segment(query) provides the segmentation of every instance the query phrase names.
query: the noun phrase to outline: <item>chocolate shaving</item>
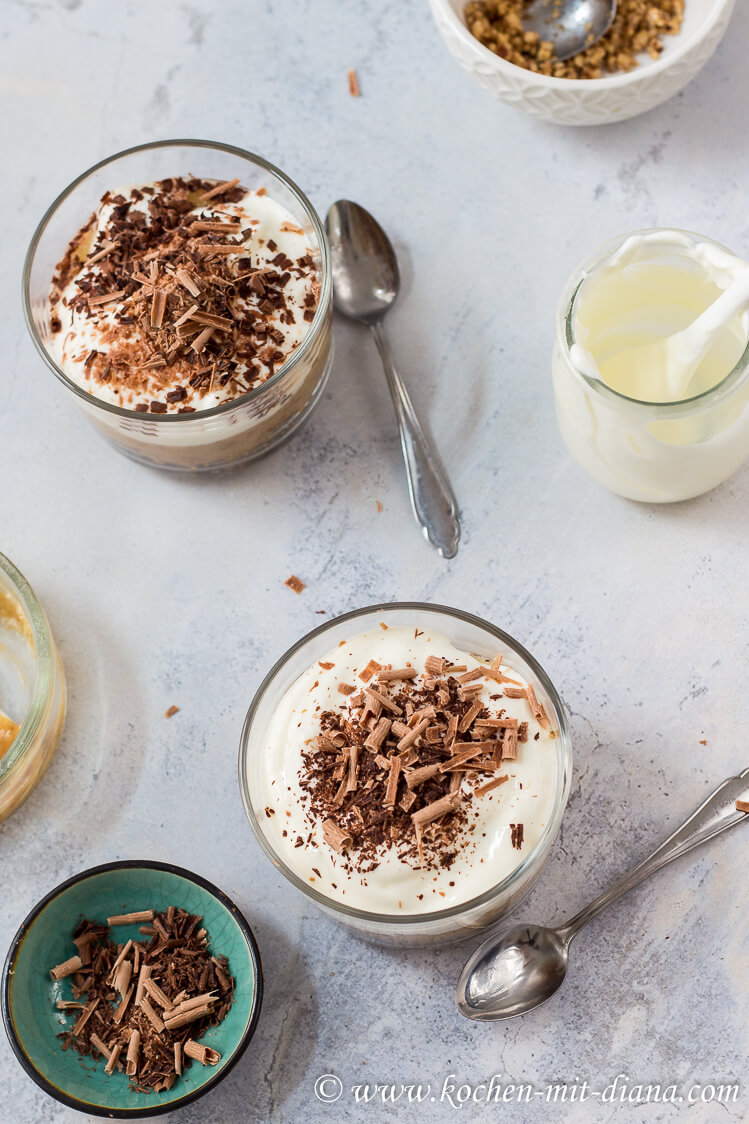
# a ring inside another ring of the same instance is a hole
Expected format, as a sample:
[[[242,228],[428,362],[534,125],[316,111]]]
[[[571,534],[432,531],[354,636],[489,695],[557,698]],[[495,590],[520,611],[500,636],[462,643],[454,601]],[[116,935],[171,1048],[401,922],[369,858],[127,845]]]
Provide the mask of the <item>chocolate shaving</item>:
[[[381,671],[381,665],[372,659],[368,663],[359,674],[359,678],[365,683],[370,681],[376,672]]]
[[[378,674],[378,680],[381,682],[389,682],[401,679],[413,679],[417,677],[418,673],[416,668],[412,667],[407,667],[398,669],[381,669]]]
[[[147,910],[137,911],[126,914],[111,916],[107,918],[107,925],[111,927],[115,926],[135,924],[148,921],[153,921],[155,915],[153,910]]]
[[[153,921],[151,939],[145,943],[131,940],[119,946],[110,939],[107,926],[84,920],[72,934],[77,947],[88,946],[91,953],[91,975],[85,980],[86,1004],[75,1013],[75,1023],[59,1035],[63,1049],[71,1048],[82,1056],[105,1058],[107,1075],[124,1068],[134,1090],[145,1094],[170,1088],[192,1059],[214,1065],[220,1055],[195,1041],[223,1019],[233,1002],[234,983],[225,958],[209,954],[206,930],[200,927],[201,918],[171,905],[165,912],[141,911],[116,917],[115,921],[149,916]],[[69,1000],[58,1001],[58,1010],[70,1010]],[[157,1013],[147,995],[163,1008],[163,1017]],[[139,977],[135,1003],[130,1002],[135,990],[136,971]]]
[[[417,742],[429,725],[429,716],[421,720],[417,725],[407,731],[398,743],[398,749],[401,753]]]
[[[475,819],[472,800],[501,787],[510,774],[496,775],[504,760],[517,757],[522,725],[502,709],[501,694],[466,699],[465,692],[476,686],[485,692],[484,665],[471,670],[435,655],[426,658],[423,670],[383,666],[371,658],[357,676],[365,684],[359,691],[347,685],[331,709],[316,712],[320,732],[305,743],[299,776],[310,833],[297,836],[295,846],[312,845],[322,824],[322,840],[336,855],[334,861],[346,871],[362,877],[377,866],[388,849],[394,848],[401,860],[411,865],[447,869],[456,859],[464,834],[472,830]]]
[[[518,752],[518,731],[516,727],[509,727],[505,730],[501,745],[501,759],[506,760],[516,760]]]
[[[444,815],[453,811],[456,805],[456,799],[454,795],[446,795],[412,814],[412,821],[416,827],[423,827],[442,817]]]
[[[452,747],[453,750],[460,750],[439,766],[442,772],[448,772],[470,761],[488,750],[490,751],[494,749],[496,745],[495,741],[486,742],[484,741],[476,741],[464,747],[463,743],[455,743]]]
[[[185,268],[180,268],[175,271],[175,277],[186,290],[194,297],[198,297],[202,290],[200,284],[193,274]]]
[[[237,186],[240,182],[238,178],[234,178],[233,180],[220,183],[210,189],[203,192],[200,198],[202,204],[222,194],[226,194],[229,190]]]
[[[167,295],[164,290],[159,289],[154,291],[152,303],[150,319],[151,327],[157,329],[161,327],[166,307]]]
[[[80,956],[76,955],[63,962],[50,970],[50,975],[53,980],[58,981],[63,979],[79,971],[83,964]]]
[[[127,289],[120,289],[97,295],[89,296],[88,301],[89,306],[94,307],[117,301],[124,297],[126,293]]]
[[[397,798],[398,781],[401,768],[401,759],[398,755],[391,758],[387,786],[383,802],[385,806],[391,806],[395,805]]]
[[[476,787],[474,790],[475,795],[479,797],[483,796],[508,781],[509,777],[508,773],[503,775]]]
[[[192,1040],[188,1039],[184,1044],[183,1048],[185,1056],[195,1059],[203,1065],[209,1065],[213,1066],[217,1065],[220,1060],[221,1056],[217,1051]]]
[[[380,718],[376,725],[367,738],[364,743],[365,747],[377,750],[383,744],[390,732],[392,724],[391,720],[386,718]]]
[[[533,716],[542,728],[548,729],[550,724],[544,708],[537,698],[533,686],[529,683],[526,688],[526,696]]]
[[[346,793],[354,792],[358,788],[357,772],[359,751],[359,747],[355,745],[347,748],[349,766],[346,784]]]
[[[402,714],[402,709],[387,696],[371,687],[367,687],[364,692],[365,697],[380,704],[380,706],[390,711],[395,714]]]
[[[352,839],[351,835],[344,831],[331,819],[327,819],[322,823],[323,836],[326,842],[338,852],[343,853],[351,843]]]

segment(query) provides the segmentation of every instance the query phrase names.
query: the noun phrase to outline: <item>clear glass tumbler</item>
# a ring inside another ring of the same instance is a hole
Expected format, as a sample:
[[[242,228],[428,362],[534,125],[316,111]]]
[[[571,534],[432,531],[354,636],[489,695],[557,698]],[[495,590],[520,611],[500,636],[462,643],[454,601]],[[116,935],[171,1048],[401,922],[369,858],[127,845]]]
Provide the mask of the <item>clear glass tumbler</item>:
[[[245,810],[258,842],[269,859],[297,889],[338,922],[370,940],[403,946],[457,941],[481,931],[519,903],[538,878],[560,826],[569,793],[571,776],[571,743],[565,711],[557,691],[535,659],[509,635],[484,620],[452,608],[415,602],[377,605],[347,613],[321,626],[297,642],[273,667],[257,691],[246,718],[240,743],[239,782]],[[339,643],[369,629],[376,629],[381,623],[440,632],[461,650],[492,660],[500,650],[508,667],[516,669],[533,687],[545,707],[556,735],[549,779],[553,794],[552,812],[535,846],[524,855],[513,872],[473,899],[446,909],[415,914],[380,914],[352,907],[323,895],[288,867],[267,829],[261,780],[261,760],[267,741],[266,733],[271,717],[292,682]]]
[[[27,325],[40,355],[101,433],[122,452],[136,460],[155,467],[177,470],[217,470],[251,460],[277,446],[304,422],[320,398],[332,363],[332,282],[328,247],[321,220],[305,195],[283,172],[257,155],[232,146],[197,140],[173,140],[140,145],[105,159],[80,176],[55,200],[41,221],[30,243],[23,274],[23,301]],[[128,185],[146,184],[182,173],[221,182],[237,179],[250,191],[263,187],[292,214],[319,260],[320,291],[316,313],[302,342],[287,360],[266,382],[236,399],[213,408],[188,414],[144,414],[99,400],[66,376],[50,354],[49,294],[53,274],[71,239],[91,216],[104,192]]]

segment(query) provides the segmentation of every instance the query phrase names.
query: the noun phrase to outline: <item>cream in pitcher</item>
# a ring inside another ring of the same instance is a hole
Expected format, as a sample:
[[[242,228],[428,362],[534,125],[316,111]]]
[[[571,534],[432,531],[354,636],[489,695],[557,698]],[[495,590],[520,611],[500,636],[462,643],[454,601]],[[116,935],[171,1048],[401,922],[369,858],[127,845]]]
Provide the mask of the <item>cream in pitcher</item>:
[[[666,502],[687,499],[707,491],[724,481],[740,466],[749,451],[749,352],[749,315],[744,307],[749,299],[749,265],[723,247],[705,238],[675,229],[638,232],[605,248],[571,278],[560,302],[553,369],[557,416],[562,434],[573,456],[592,476],[616,493],[641,501]]]

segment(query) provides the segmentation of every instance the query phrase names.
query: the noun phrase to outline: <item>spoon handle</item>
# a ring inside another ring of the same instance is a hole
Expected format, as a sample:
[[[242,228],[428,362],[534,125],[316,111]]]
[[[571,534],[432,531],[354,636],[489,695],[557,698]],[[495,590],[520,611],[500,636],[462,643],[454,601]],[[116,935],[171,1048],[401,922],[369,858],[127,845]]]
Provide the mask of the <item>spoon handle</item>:
[[[569,942],[581,928],[606,908],[634,887],[672,861],[704,843],[743,820],[749,819],[749,815],[736,810],[736,800],[746,795],[749,784],[749,769],[745,769],[739,776],[732,777],[723,782],[673,834],[649,856],[558,930],[561,937]]]
[[[394,365],[389,346],[380,323],[373,323],[371,327],[383,365],[396,414],[412,509],[428,540],[444,558],[453,558],[457,552],[461,531],[457,501],[436,452],[423,432],[407,390]]]

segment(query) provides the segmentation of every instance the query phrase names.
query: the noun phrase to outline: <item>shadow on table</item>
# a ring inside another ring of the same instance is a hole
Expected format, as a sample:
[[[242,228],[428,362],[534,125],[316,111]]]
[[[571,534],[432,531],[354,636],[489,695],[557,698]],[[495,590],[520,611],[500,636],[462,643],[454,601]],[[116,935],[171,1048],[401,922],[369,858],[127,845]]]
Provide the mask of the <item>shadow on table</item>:
[[[264,999],[258,1026],[243,1058],[214,1092],[180,1112],[180,1120],[187,1124],[204,1124],[208,1121],[235,1121],[247,1124],[275,1119],[282,1105],[295,1092],[313,1054],[317,1039],[318,1004],[315,985],[301,956],[300,941],[292,942],[284,931],[261,918],[254,917],[248,906],[246,911],[258,941],[263,961],[264,981]],[[245,912],[245,902],[239,901],[240,908]]]
[[[84,617],[69,604],[58,612],[48,604],[67,683],[67,716],[60,743],[44,777],[28,799],[0,828],[4,852],[9,854],[14,844],[22,845],[28,862],[30,849],[42,847],[49,859],[50,878],[61,877],[90,864],[92,851],[115,826],[131,803],[138,784],[148,740],[147,721],[138,702],[142,695],[137,669],[129,660],[117,638],[99,618]],[[69,841],[63,856],[57,849],[61,833]]]

